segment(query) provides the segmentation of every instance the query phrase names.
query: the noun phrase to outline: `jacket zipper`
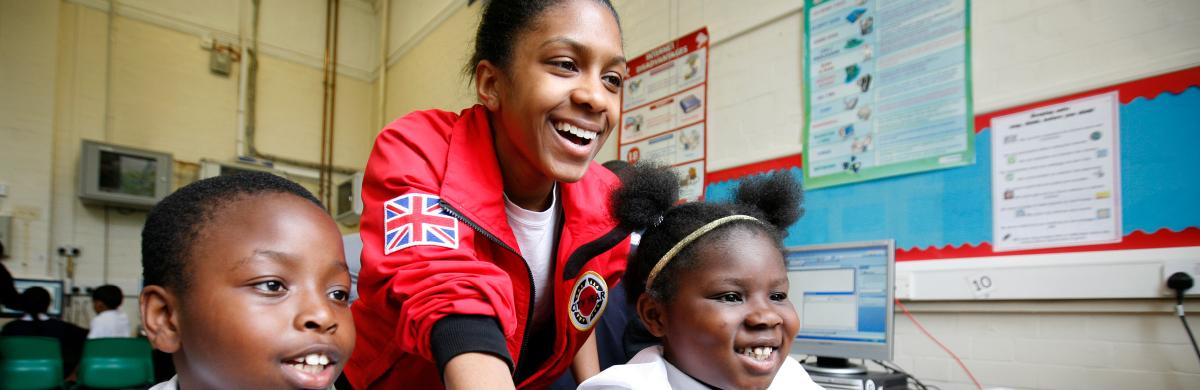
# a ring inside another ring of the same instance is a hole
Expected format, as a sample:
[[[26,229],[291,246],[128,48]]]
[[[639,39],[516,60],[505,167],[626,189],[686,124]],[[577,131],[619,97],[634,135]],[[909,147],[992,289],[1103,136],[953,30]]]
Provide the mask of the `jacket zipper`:
[[[532,271],[518,251],[509,246],[497,237],[480,226],[456,210],[443,199],[439,199],[439,204],[442,209],[453,218],[461,221],[473,230],[479,233],[488,239],[522,259],[522,264],[526,265],[526,269],[528,278],[530,291],[528,309],[528,314],[522,340],[521,346],[519,352],[521,357],[524,358],[529,338],[534,312],[534,300],[536,296],[536,287],[533,276]],[[513,378],[516,379],[520,372],[522,359],[518,359],[514,364]],[[514,383],[514,385],[519,385],[519,383]]]

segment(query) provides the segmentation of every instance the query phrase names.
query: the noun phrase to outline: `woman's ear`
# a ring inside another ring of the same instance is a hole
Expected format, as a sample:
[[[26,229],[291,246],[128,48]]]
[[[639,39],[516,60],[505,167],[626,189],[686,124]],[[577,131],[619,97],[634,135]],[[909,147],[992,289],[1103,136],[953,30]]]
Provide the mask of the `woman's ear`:
[[[501,70],[494,64],[488,60],[483,60],[476,64],[475,75],[475,82],[478,100],[490,111],[495,112],[500,108],[500,102],[501,86],[503,75]]]
[[[179,329],[179,314],[180,304],[176,295],[160,286],[148,286],[142,289],[139,301],[140,305],[140,312],[147,337],[154,348],[167,353],[173,353],[179,350],[181,343],[181,337]]]
[[[656,337],[663,338],[666,333],[666,325],[665,306],[660,302],[652,298],[648,294],[644,293],[639,296],[637,303],[637,313],[648,331]]]

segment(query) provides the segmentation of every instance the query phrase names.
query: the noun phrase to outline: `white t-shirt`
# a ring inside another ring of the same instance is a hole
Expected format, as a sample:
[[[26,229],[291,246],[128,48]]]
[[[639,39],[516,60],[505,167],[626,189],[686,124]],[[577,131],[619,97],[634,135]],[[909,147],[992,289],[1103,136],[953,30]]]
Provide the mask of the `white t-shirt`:
[[[120,310],[115,309],[102,312],[92,319],[90,323],[90,330],[88,335],[88,339],[100,338],[123,337],[131,337],[131,326],[126,314]]]
[[[178,390],[178,376],[173,376],[170,380],[156,384],[148,390]]]
[[[707,386],[683,372],[663,358],[662,346],[652,346],[642,350],[626,364],[613,366],[590,378],[579,385],[578,390],[646,390],[663,389],[686,390],[708,390]],[[824,390],[812,380],[802,366],[794,359],[788,356],[776,374],[767,390]]]
[[[549,208],[543,211],[532,211],[524,209],[514,203],[505,195],[505,205],[508,222],[516,238],[522,256],[532,272],[535,291],[534,302],[534,315],[530,322],[535,330],[546,322],[552,314],[552,293],[550,289],[554,264],[554,252],[557,223],[559,216],[557,205],[557,187],[552,190],[552,202]]]

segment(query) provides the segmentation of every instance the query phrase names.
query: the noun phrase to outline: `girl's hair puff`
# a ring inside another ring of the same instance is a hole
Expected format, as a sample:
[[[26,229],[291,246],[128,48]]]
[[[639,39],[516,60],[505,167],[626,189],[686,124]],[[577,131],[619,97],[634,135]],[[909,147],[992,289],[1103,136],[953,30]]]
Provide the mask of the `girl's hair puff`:
[[[772,238],[779,250],[783,251],[782,240],[788,227],[802,216],[802,188],[787,172],[778,172],[746,178],[737,186],[734,203],[715,203],[693,202],[673,206],[679,190],[679,178],[667,168],[640,164],[632,166],[621,174],[623,187],[612,195],[614,217],[625,227],[635,231],[644,230],[637,250],[629,260],[624,280],[628,301],[635,305],[639,296],[644,293],[661,302],[669,301],[678,287],[680,270],[694,268],[698,248],[723,239],[737,229],[746,229],[764,234]],[[729,222],[707,233],[696,241],[684,247],[659,273],[652,288],[647,292],[646,281],[649,273],[662,256],[685,237],[704,225],[717,219],[735,214],[748,215],[762,222],[745,220]]]

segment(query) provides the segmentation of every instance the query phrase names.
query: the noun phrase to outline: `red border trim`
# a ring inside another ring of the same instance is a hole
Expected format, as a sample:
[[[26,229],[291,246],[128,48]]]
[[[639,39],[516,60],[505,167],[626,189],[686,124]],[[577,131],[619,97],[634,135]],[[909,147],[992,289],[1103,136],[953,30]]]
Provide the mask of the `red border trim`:
[[[802,154],[793,155],[749,164],[707,173],[705,183],[706,188],[709,184],[736,179],[745,176],[781,169],[788,169],[794,167],[802,167]]]
[[[1127,104],[1137,98],[1153,99],[1164,92],[1179,94],[1188,88],[1200,84],[1200,67],[1195,67],[1165,74],[1072,94],[983,114],[975,115],[975,129],[976,133],[990,127],[991,118],[1025,111],[1036,108],[1066,102],[1080,98],[1112,91],[1119,91],[1119,99],[1121,104]]]
[[[909,249],[898,248],[896,254],[896,261],[943,260],[964,258],[1059,253],[1088,252],[1122,250],[1179,247],[1200,246],[1200,228],[1194,227],[1189,227],[1179,232],[1175,232],[1164,228],[1152,233],[1137,231],[1123,237],[1122,241],[1118,243],[1090,245],[1070,247],[1046,248],[1018,251],[994,252],[990,243],[986,242],[981,243],[977,246],[966,244],[959,247],[947,246],[940,248],[931,247],[922,249],[915,248]]]

